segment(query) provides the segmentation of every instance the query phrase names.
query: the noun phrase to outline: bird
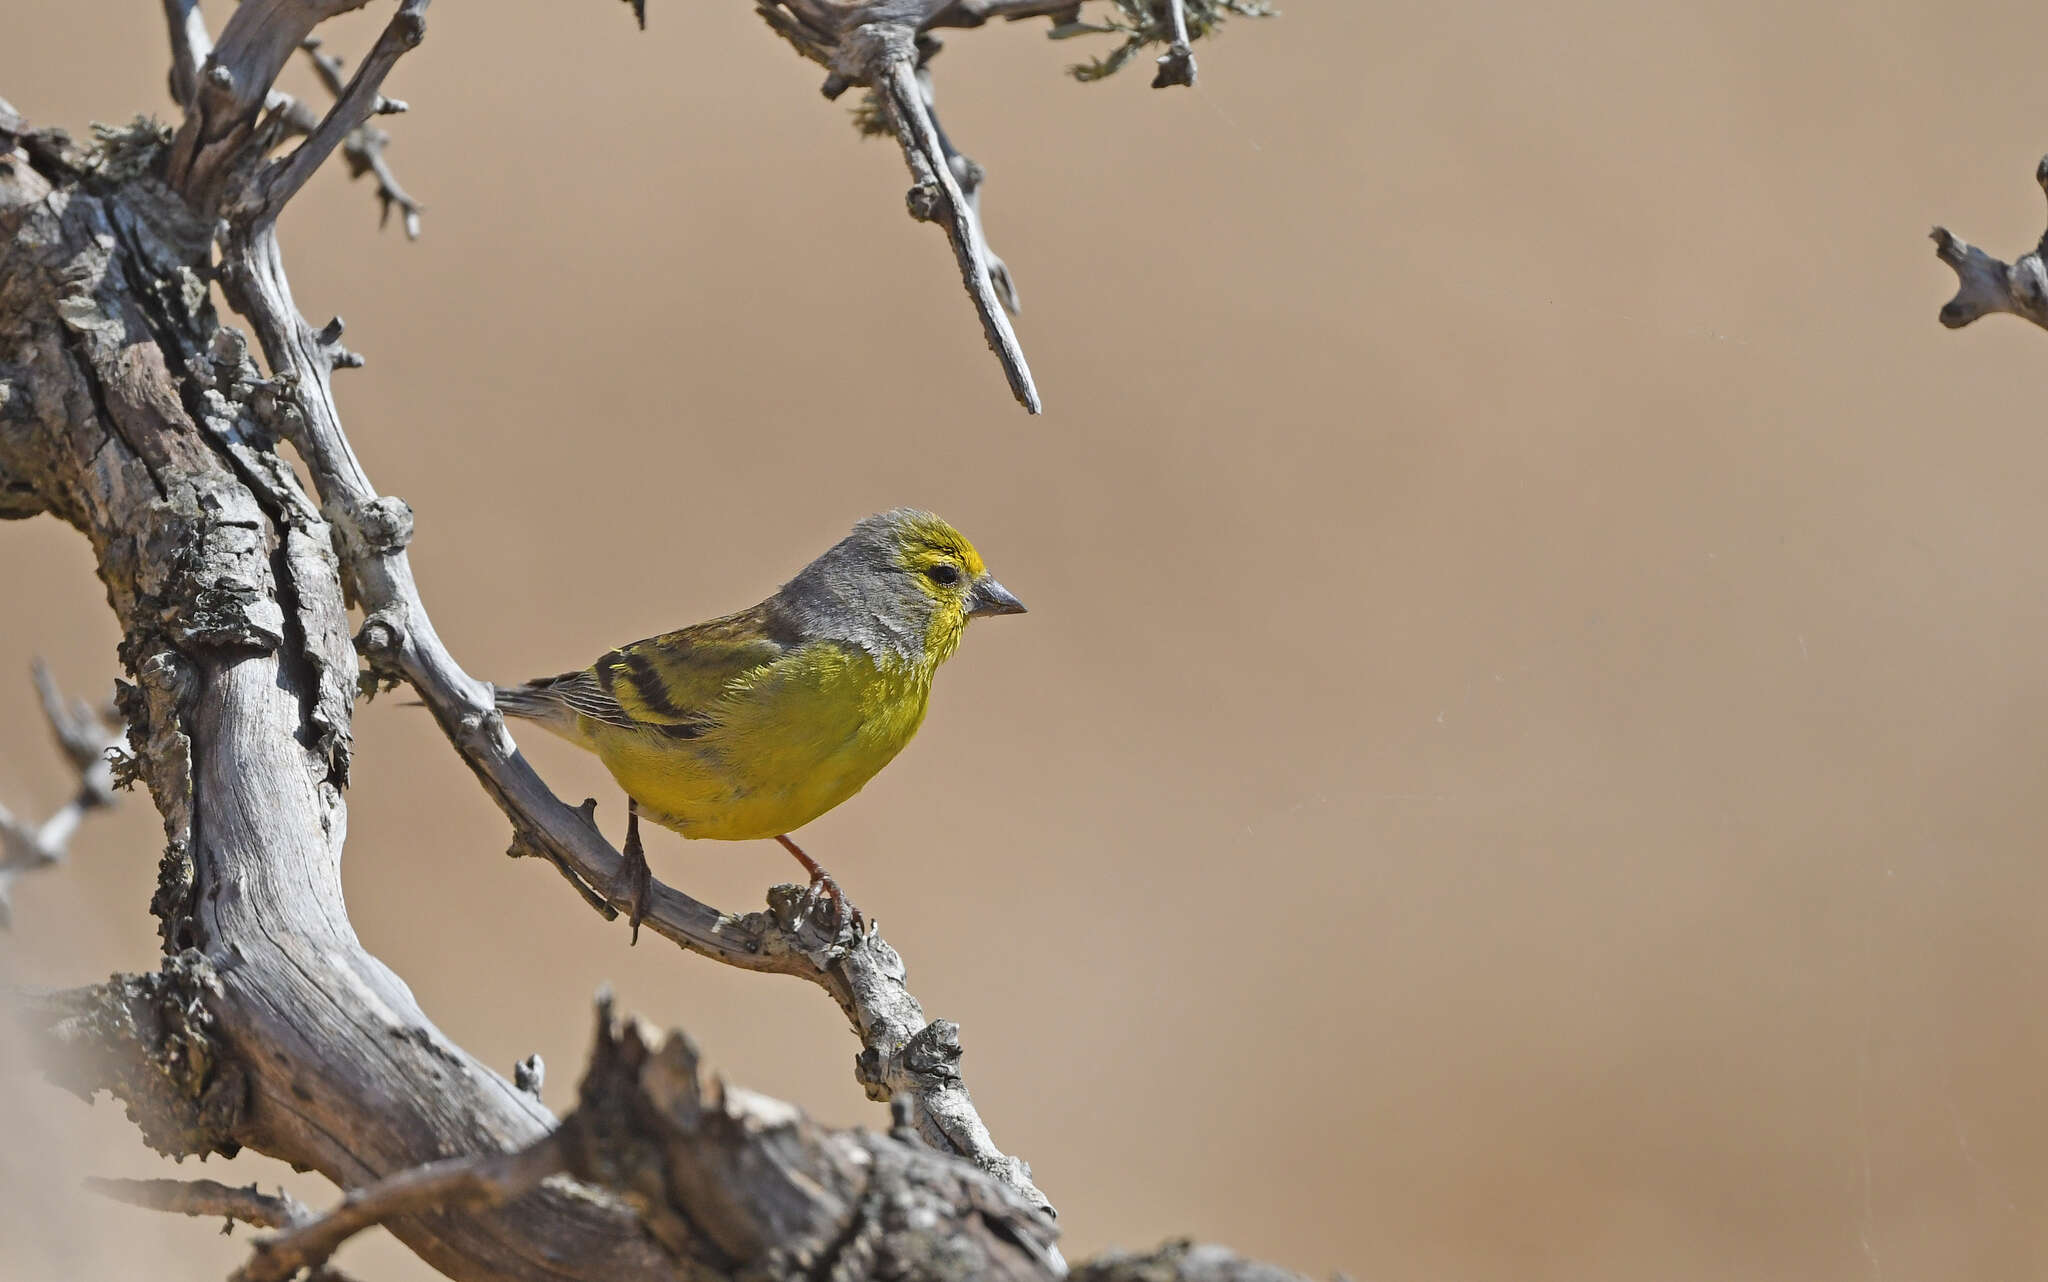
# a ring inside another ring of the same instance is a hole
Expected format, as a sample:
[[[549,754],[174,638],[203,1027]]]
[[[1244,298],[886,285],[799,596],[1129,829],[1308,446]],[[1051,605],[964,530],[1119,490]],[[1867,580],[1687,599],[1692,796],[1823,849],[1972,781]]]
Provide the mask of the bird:
[[[762,602],[745,610],[609,650],[585,668],[494,690],[496,709],[505,716],[529,721],[597,755],[628,797],[627,836],[615,895],[628,897],[634,942],[647,909],[652,880],[639,835],[639,817],[689,838],[727,840],[775,839],[799,861],[811,879],[797,917],[830,900],[835,934],[849,915],[857,928],[863,920],[834,879],[788,835],[853,796],[909,743],[925,717],[935,671],[954,653],[972,619],[1025,613],[1025,605],[990,574],[976,548],[954,527],[931,512],[905,507],[869,516]]]

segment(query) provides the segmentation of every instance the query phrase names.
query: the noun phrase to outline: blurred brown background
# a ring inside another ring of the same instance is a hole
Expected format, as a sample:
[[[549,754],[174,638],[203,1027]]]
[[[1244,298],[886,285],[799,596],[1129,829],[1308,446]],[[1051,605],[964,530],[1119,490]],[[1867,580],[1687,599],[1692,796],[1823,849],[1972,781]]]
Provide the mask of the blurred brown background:
[[[1000,1143],[1031,1160],[1078,1254],[1188,1231],[1306,1271],[1384,1282],[2032,1277],[2048,1268],[2047,788],[2047,336],[2005,320],[1950,335],[1933,318],[1952,283],[1922,238],[1936,219],[2004,254],[2031,246],[2042,225],[2031,169],[2048,140],[2038,61],[2032,4],[1303,4],[1202,47],[1198,92],[1149,93],[1142,66],[1097,87],[1067,83],[1041,25],[955,34],[939,66],[946,125],[990,170],[989,231],[1025,291],[1022,331],[1050,411],[1034,421],[1010,405],[937,232],[902,215],[905,174],[740,3],[655,1],[645,36],[617,3],[437,4],[428,43],[399,68],[393,161],[430,207],[421,243],[376,233],[370,191],[325,173],[287,222],[287,256],[309,314],[343,313],[369,368],[343,377],[344,412],[377,481],[417,507],[416,566],[442,632],[473,672],[504,679],[563,669],[614,643],[752,602],[870,510],[924,503],[961,523],[1033,613],[974,629],[912,750],[806,840],[888,929],[931,1012],[963,1022],[971,1085]],[[690,1028],[724,1072],[836,1122],[882,1124],[850,1079],[853,1044],[820,994],[648,945],[631,952],[541,865],[504,860],[505,826],[423,716],[390,700],[361,710],[347,875],[356,925],[450,1034],[500,1068],[538,1049],[558,1107],[572,1092],[600,982],[638,1013]],[[75,1188],[83,1173],[163,1173],[119,1116],[18,1076],[4,1087],[0,1275],[217,1279],[243,1250],[205,1225],[95,1204]],[[76,689],[110,681],[115,637],[81,538],[47,520],[0,529],[0,798],[40,814],[65,792],[25,675],[37,651]],[[6,982],[68,984],[151,964],[156,818],[134,803],[87,830],[71,867],[22,887],[24,922],[0,943]],[[0,91],[34,120],[73,126],[166,109],[156,5],[11,0]],[[793,868],[772,844],[682,846],[657,838],[658,873],[721,905],[748,906]],[[563,793],[621,810],[597,764],[544,739],[530,750]],[[383,1237],[342,1257],[361,1276],[396,1282],[426,1271]],[[386,5],[333,36],[366,45]],[[205,1173],[277,1179],[250,1158]]]

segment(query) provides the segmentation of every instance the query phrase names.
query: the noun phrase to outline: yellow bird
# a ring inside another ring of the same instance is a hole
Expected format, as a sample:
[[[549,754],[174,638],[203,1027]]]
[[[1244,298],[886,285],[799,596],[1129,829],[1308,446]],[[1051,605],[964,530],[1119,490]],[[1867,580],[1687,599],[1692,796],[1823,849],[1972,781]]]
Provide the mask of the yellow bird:
[[[588,668],[496,691],[496,707],[507,716],[530,720],[598,755],[629,797],[623,892],[630,894],[635,938],[652,889],[639,837],[638,815],[687,837],[726,840],[775,838],[803,865],[811,879],[807,908],[823,896],[833,901],[835,926],[852,908],[836,882],[787,835],[852,796],[910,741],[923,720],[935,671],[956,650],[970,618],[1025,612],[1024,605],[990,575],[972,544],[952,526],[929,512],[905,508],[869,517],[766,600],[748,610],[610,650]]]

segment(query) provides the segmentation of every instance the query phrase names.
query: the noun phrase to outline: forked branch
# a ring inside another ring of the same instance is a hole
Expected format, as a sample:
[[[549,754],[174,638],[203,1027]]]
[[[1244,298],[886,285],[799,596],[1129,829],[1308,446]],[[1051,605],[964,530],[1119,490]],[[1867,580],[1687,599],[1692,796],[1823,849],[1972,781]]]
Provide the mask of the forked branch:
[[[870,89],[872,112],[863,111],[862,129],[894,135],[913,177],[906,204],[915,219],[940,223],[955,254],[967,294],[1016,400],[1034,414],[1042,405],[1009,316],[1019,309],[1009,268],[989,250],[982,226],[977,190],[983,171],[953,147],[937,123],[930,63],[940,46],[930,32],[940,28],[978,27],[993,19],[1050,18],[1053,39],[1100,33],[1123,36],[1123,43],[1108,56],[1072,69],[1080,80],[1104,79],[1144,48],[1167,44],[1153,86],[1194,85],[1196,73],[1191,41],[1214,29],[1227,13],[1258,17],[1271,12],[1260,0],[1103,0],[1110,12],[1104,22],[1084,22],[1082,0],[756,0],[758,13],[799,53],[829,69],[822,92],[835,99],[852,86]]]
[[[485,686],[462,671],[436,635],[409,568],[410,509],[375,490],[341,426],[331,373],[352,363],[338,318],[316,328],[300,314],[285,276],[276,216],[326,156],[362,137],[390,70],[420,38],[426,0],[405,0],[350,80],[312,50],[337,99],[324,115],[277,92],[274,76],[325,20],[366,0],[242,0],[213,45],[192,0],[164,0],[182,121],[168,149],[153,126],[105,131],[95,153],[34,132],[0,105],[0,384],[15,412],[0,416],[0,516],[53,512],[91,537],[133,682],[122,694],[136,766],[164,819],[166,845],[155,902],[169,954],[161,970],[31,1002],[52,1074],[82,1093],[115,1092],[157,1149],[171,1155],[265,1151],[356,1189],[331,1215],[208,1182],[107,1188],[134,1201],[280,1226],[247,1265],[250,1279],[314,1269],[350,1231],[380,1221],[450,1277],[557,1281],[648,1277],[1043,1278],[1057,1272],[1049,1210],[1023,1163],[997,1150],[963,1086],[957,1026],[926,1018],[879,931],[858,934],[798,920],[799,887],[772,890],[767,911],[733,916],[658,886],[647,925],[687,949],[748,969],[795,975],[830,992],[861,1040],[857,1079],[896,1119],[888,1139],[814,1128],[785,1104],[703,1085],[687,1043],[604,1024],[574,1124],[559,1126],[537,1099],[537,1059],[506,1081],[436,1030],[405,985],[363,949],[349,926],[338,875],[359,657],[374,681],[409,681],[513,825],[513,853],[542,855],[608,914],[621,860],[583,809],[555,798],[518,753]],[[870,81],[933,217],[946,227],[979,310],[1005,333],[1000,262],[987,252],[974,201],[980,172],[946,140],[931,109],[929,28],[1033,15],[1077,23],[1079,8],[932,0],[792,0],[787,33],[847,86]],[[262,346],[267,374],[211,311],[215,280]],[[277,448],[291,442],[318,492],[312,501]],[[1190,37],[1222,1],[1187,0]],[[354,646],[344,601],[364,614]]]
[[[1958,291],[1939,313],[1941,324],[1952,329],[1963,328],[1985,315],[2009,313],[2048,329],[2048,251],[2048,232],[2032,251],[2009,263],[1993,257],[1937,225],[1931,232],[1938,258],[1958,275]],[[2048,157],[2042,159],[2035,172],[2036,183],[2048,194]]]

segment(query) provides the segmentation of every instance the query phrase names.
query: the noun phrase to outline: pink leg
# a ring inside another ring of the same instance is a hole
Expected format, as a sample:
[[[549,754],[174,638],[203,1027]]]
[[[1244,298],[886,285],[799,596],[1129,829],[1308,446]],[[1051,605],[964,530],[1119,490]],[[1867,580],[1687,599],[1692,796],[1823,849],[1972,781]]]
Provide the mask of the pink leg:
[[[835,931],[848,916],[857,929],[864,923],[863,914],[851,902],[830,874],[785,834],[775,838],[804,868],[810,877],[810,889],[806,897],[806,911],[820,897],[831,900],[834,907],[833,927]]]

